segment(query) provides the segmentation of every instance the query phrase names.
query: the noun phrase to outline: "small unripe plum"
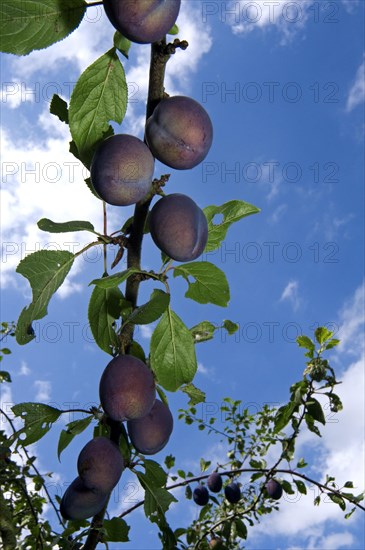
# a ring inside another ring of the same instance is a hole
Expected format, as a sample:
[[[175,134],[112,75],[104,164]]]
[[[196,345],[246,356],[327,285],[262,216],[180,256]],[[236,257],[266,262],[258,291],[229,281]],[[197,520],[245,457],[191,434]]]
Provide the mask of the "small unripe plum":
[[[155,204],[151,211],[149,221],[149,225],[152,238],[158,248],[171,258],[177,261],[192,261],[202,254],[205,248],[208,237],[208,225],[204,213],[191,198],[182,194],[176,193],[164,197]]]
[[[193,491],[193,499],[196,504],[200,506],[203,506],[207,504],[209,500],[209,492],[206,486],[202,485],[198,485]]]
[[[266,485],[266,489],[269,497],[275,500],[279,500],[281,497],[283,493],[283,489],[281,484],[274,479],[270,479],[267,483]]]
[[[145,417],[127,422],[128,434],[133,445],[138,452],[148,455],[152,455],[163,449],[166,445],[169,439],[173,429],[173,417],[168,407],[157,398],[151,410]]]
[[[144,198],[151,188],[154,169],[154,159],[149,149],[144,142],[133,136],[126,134],[120,134],[106,138],[98,147],[95,152],[91,163],[90,172],[91,181],[96,192],[108,204],[119,206],[125,206],[137,203]]]
[[[112,24],[120,33],[133,42],[143,44],[158,41],[164,37],[170,30],[173,26],[179,13],[181,0],[104,0],[104,8],[107,16]]]
[[[222,478],[220,474],[216,472],[214,472],[208,477],[207,481],[207,485],[210,491],[217,493],[222,489]]]
[[[154,378],[150,369],[139,359],[130,355],[119,355],[110,361],[102,374],[100,382],[99,391],[101,403],[104,410],[109,417],[116,421],[121,421],[141,418],[147,415],[150,411],[155,401],[156,392]]]
[[[108,438],[100,436],[93,439],[86,444],[79,454],[77,465],[79,475],[86,487],[92,489],[102,492],[107,493],[111,492],[119,480],[124,469],[124,461],[118,446]]]
[[[219,550],[223,549],[223,542],[221,538],[219,538],[215,537],[210,540],[209,545],[210,548],[214,548],[215,550]]]
[[[83,520],[92,517],[101,511],[107,502],[108,498],[108,493],[88,489],[84,484],[80,477],[77,477],[66,490],[62,498],[60,506],[60,511],[64,519],[69,520]]]
[[[226,486],[224,490],[226,499],[231,503],[233,504],[238,503],[241,498],[241,492],[240,488],[238,484],[234,482],[233,482]]]
[[[213,127],[208,114],[199,103],[191,98],[183,96],[173,96],[160,102],[147,122],[145,133],[146,141],[156,159],[170,167],[181,170],[193,168],[203,161],[210,149],[213,138]]]

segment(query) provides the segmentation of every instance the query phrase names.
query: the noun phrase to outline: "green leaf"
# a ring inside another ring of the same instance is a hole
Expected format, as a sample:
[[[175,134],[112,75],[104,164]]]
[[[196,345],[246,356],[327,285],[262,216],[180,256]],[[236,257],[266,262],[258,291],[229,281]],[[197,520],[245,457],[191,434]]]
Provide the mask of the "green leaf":
[[[331,501],[338,505],[341,509],[341,510],[345,511],[346,509],[346,504],[344,500],[341,496],[332,493],[328,493],[328,495]]]
[[[280,483],[282,486],[284,492],[288,494],[295,494],[295,492],[292,487],[291,483],[285,480],[281,480]]]
[[[138,342],[134,341],[133,341],[130,346],[129,350],[129,354],[140,359],[145,363],[146,362],[146,358],[145,353],[142,347]]]
[[[310,351],[314,351],[315,349],[315,345],[313,341],[308,337],[304,335],[300,335],[302,336],[298,336],[296,340],[298,345],[298,346],[309,350]]]
[[[45,48],[63,39],[77,28],[82,20],[88,4],[83,0],[41,0],[2,0],[0,6],[0,50],[4,52],[19,55],[26,55],[32,51]]]
[[[333,334],[334,333],[330,331],[325,327],[318,327],[315,332],[315,337],[317,341],[319,344],[323,344],[323,343],[331,338]]]
[[[124,520],[120,518],[115,517],[110,520],[104,520],[103,525],[105,532],[103,536],[103,541],[116,542],[127,542],[130,540],[128,535],[130,528]]]
[[[260,212],[260,209],[243,201],[237,200],[232,200],[220,206],[209,206],[203,209],[208,222],[208,241],[205,250],[205,252],[216,250],[225,238],[228,230],[231,225],[236,222],[247,216]],[[213,220],[217,214],[223,214],[223,219],[219,224],[215,224]]]
[[[297,466],[297,468],[303,468],[307,466],[308,465],[305,461],[304,458],[302,458],[298,461]]]
[[[136,308],[131,314],[128,318],[126,322],[131,322],[131,323],[140,325],[145,324],[149,324],[155,321],[160,318],[163,313],[169,305],[170,301],[170,295],[159,289],[154,289],[148,302]]]
[[[65,123],[67,124],[69,123],[68,118],[68,105],[66,101],[56,94],[54,94],[50,105],[50,113],[58,117],[60,121]]]
[[[219,327],[214,326],[210,321],[204,321],[196,325],[190,329],[195,343],[204,342],[213,339],[214,333]]]
[[[150,460],[144,460],[145,473],[137,471],[136,474],[141,484],[145,491],[145,496],[144,507],[145,515],[149,518],[151,522],[157,523],[165,537],[175,539],[166,521],[165,514],[172,502],[177,502],[174,496],[162,486],[166,484],[167,479],[167,475],[157,462]],[[175,548],[175,546],[169,543],[167,547]]]
[[[6,371],[0,371],[0,383],[6,382],[11,383],[12,380],[11,379],[10,373]]]
[[[325,349],[326,350],[327,350],[331,349],[336,346],[340,343],[340,340],[338,339],[332,339],[326,344]]]
[[[307,490],[306,486],[303,481],[299,480],[294,480],[294,484],[295,483],[300,494],[304,494],[305,495],[307,494]]]
[[[117,288],[103,288],[95,286],[90,299],[88,310],[88,317],[92,334],[96,343],[102,350],[111,355],[119,347],[118,337],[114,328],[115,322],[120,316],[121,312],[121,303],[124,298],[122,292]]]
[[[114,45],[122,55],[128,59],[129,59],[129,52],[131,45],[131,41],[125,37],[120,33],[117,30],[114,35]]]
[[[167,474],[160,465],[160,464],[153,460],[145,458],[143,462],[146,474],[151,482],[152,482],[154,486],[158,487],[162,487],[166,485],[167,479]]]
[[[290,401],[287,405],[280,407],[277,412],[275,418],[275,433],[277,433],[283,429],[289,422],[291,418],[293,413],[297,410],[298,406],[294,401]]]
[[[60,460],[61,453],[64,451],[74,438],[77,435],[83,432],[90,424],[94,416],[91,415],[79,420],[73,421],[67,424],[67,429],[61,431],[59,440],[58,445],[58,459]]]
[[[167,468],[168,469],[170,469],[174,467],[175,463],[175,457],[172,455],[168,455],[167,457],[166,455],[165,461],[164,461]]]
[[[123,67],[116,53],[114,47],[103,55],[84,71],[76,84],[71,97],[69,111],[69,121],[71,134],[79,154],[85,164],[88,168],[97,145],[110,133],[110,120],[121,123],[125,115],[128,97],[128,91]]]
[[[21,312],[17,325],[16,332],[16,339],[18,343],[22,345],[31,341],[34,337],[34,332],[31,326],[33,321],[44,317],[47,313],[47,306],[52,296],[61,285],[70,270],[74,260],[75,256],[71,253],[67,251],[53,251],[43,250],[34,253],[24,258],[19,264],[16,271],[29,280],[33,293],[33,299],[31,304]]]
[[[44,436],[50,429],[53,423],[58,419],[62,412],[61,410],[39,403],[21,403],[12,407],[12,410],[16,416],[21,417],[24,422],[24,428],[20,429],[15,435],[22,446],[26,446],[36,442]],[[26,437],[22,439],[19,439],[19,435],[24,433]]]
[[[200,461],[200,468],[203,473],[208,470],[211,464],[211,461],[207,461],[203,458],[201,458]]]
[[[315,420],[313,418],[310,414],[305,414],[305,419],[308,429],[312,432],[321,437],[321,434],[318,428],[315,424]]]
[[[188,384],[188,385],[181,387],[181,391],[182,391],[188,395],[190,399],[188,403],[189,408],[190,407],[202,402],[205,402],[206,397],[205,393],[196,387],[192,384]]]
[[[312,397],[310,397],[310,401],[307,401],[306,406],[308,414],[315,420],[323,424],[325,426],[326,422],[324,414],[322,407],[318,401]]]
[[[223,328],[225,328],[230,336],[234,334],[238,331],[239,327],[239,325],[229,320],[224,320],[223,323]]]
[[[350,512],[345,515],[345,519],[349,519],[353,514],[356,510],[356,507],[354,507]]]
[[[89,177],[84,180],[88,188],[93,195],[100,200],[102,200],[101,198],[96,191],[91,181],[91,178]],[[75,142],[70,142],[70,152],[75,155],[77,159],[78,157],[78,152],[76,156],[75,153],[77,150],[76,145],[73,143]]]
[[[230,297],[229,286],[224,272],[211,263],[202,261],[203,262],[194,262],[180,265],[174,269],[174,277],[181,276],[188,282],[189,287],[185,296],[194,300],[199,303],[204,304],[211,303],[220,306],[227,307]],[[194,283],[190,283],[189,276],[195,279]]]
[[[91,232],[95,234],[94,226],[90,222],[84,221],[74,221],[57,223],[50,220],[46,218],[42,218],[37,224],[39,229],[51,233],[62,233],[83,231],[87,231]]]
[[[238,537],[240,537],[242,539],[246,539],[247,537],[247,528],[243,521],[241,519],[237,518],[233,521],[235,521],[236,530]]]
[[[95,279],[89,283],[89,286],[93,284],[101,288],[106,288],[104,289],[110,288],[117,287],[135,273],[141,273],[141,271],[137,269],[133,268],[128,269],[123,271],[109,276],[98,279]]]
[[[348,481],[344,484],[344,488],[354,488],[353,482],[352,481]]]
[[[179,317],[169,307],[163,315],[152,335],[150,353],[151,367],[155,374],[158,382],[163,388],[169,391],[176,391],[182,384],[191,384],[197,370],[197,364],[193,338],[189,330]]]
[[[179,28],[175,23],[172,28],[169,30],[167,34],[172,35],[177,35],[179,32]]]

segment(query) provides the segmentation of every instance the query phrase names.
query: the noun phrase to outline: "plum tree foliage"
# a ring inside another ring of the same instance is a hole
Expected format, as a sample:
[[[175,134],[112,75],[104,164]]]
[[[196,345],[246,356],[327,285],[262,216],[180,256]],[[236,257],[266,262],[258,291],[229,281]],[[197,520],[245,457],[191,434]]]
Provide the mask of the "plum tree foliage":
[[[46,316],[48,303],[68,275],[76,257],[93,246],[104,248],[104,266],[99,278],[93,280],[88,315],[95,343],[110,357],[100,368],[100,406],[73,413],[85,415],[71,422],[61,431],[57,452],[59,458],[74,438],[95,423],[93,437],[80,451],[77,464],[78,475],[61,497],[53,498],[47,488],[47,476],[40,473],[27,447],[43,438],[62,414],[71,412],[40,403],[20,403],[13,406],[11,412],[23,422],[18,430],[8,412],[1,410],[9,429],[0,433],[0,523],[0,537],[4,550],[52,548],[93,550],[101,543],[129,541],[128,515],[143,505],[146,518],[157,526],[163,549],[238,549],[259,517],[279,509],[279,498],[296,491],[305,496],[309,484],[317,486],[316,506],[324,494],[350,516],[356,508],[364,511],[363,494],[356,494],[350,481],[339,489],[330,474],[324,483],[307,476],[305,459],[295,459],[296,440],[304,426],[317,435],[326,421],[321,403],[327,398],[331,411],[341,411],[341,400],[334,391],[338,382],[329,361],[322,356],[339,343],[325,326],[317,329],[313,339],[301,334],[296,343],[305,350],[306,364],[302,378],[291,386],[289,401],[278,408],[265,407],[254,415],[230,398],[225,399],[220,411],[227,417],[223,431],[215,428],[215,417],[207,424],[196,409],[205,401],[205,393],[193,384],[197,369],[196,344],[211,340],[219,329],[233,335],[240,327],[227,319],[218,327],[206,319],[189,328],[170,305],[174,277],[183,276],[189,286],[185,296],[197,302],[227,307],[230,296],[228,281],[223,271],[208,261],[194,261],[204,252],[219,249],[231,225],[260,210],[256,207],[239,199],[201,209],[191,198],[180,193],[167,194],[165,187],[171,174],[158,174],[154,180],[155,158],[173,169],[186,170],[198,165],[209,152],[213,135],[210,116],[196,100],[183,96],[169,97],[164,88],[165,66],[178,48],[186,50],[188,42],[176,38],[170,44],[164,35],[179,33],[176,23],[181,0],[103,0],[104,11],[117,31],[110,36],[111,48],[81,74],[68,103],[55,94],[51,103],[51,113],[69,126],[71,135],[70,152],[91,171],[86,183],[96,198],[118,207],[134,204],[134,214],[117,233],[98,232],[89,221],[53,221],[45,217],[37,223],[40,230],[56,234],[83,230],[92,234],[89,245],[75,254],[65,251],[36,251],[21,261],[16,271],[28,279],[32,289],[32,303],[21,312],[16,325],[1,323],[2,340],[15,336],[18,345],[29,344],[35,337],[33,322]],[[83,0],[33,0],[3,0],[0,9],[1,48],[5,52],[21,56],[50,45],[76,30],[89,5]],[[158,462],[145,457],[168,447],[173,437],[174,420],[168,402],[178,390],[189,397],[187,408],[179,411],[179,420],[224,440],[228,460],[221,465],[202,458],[199,472],[187,472],[175,466],[176,458],[170,454]],[[146,111],[145,140],[114,132],[122,122],[127,108],[127,85],[121,57],[128,57],[131,42],[151,44],[150,78]],[[144,492],[144,499],[111,519],[107,515],[109,497],[126,468],[135,476]],[[170,505],[177,501],[174,490],[185,486],[184,499],[201,507],[197,519],[187,526],[170,526],[167,518]],[[163,255],[159,272],[142,269],[141,258],[143,239],[148,232]],[[155,323],[148,354],[134,338],[134,326]],[[148,279],[158,285],[145,304],[138,304],[139,286]],[[48,503],[54,511],[54,525],[43,518],[44,504]],[[107,250],[111,244],[119,251],[109,268]],[[125,251],[127,256],[127,269],[115,270]],[[0,370],[0,383],[11,383],[9,372]],[[1,359],[11,352],[6,346],[1,351]],[[224,218],[218,225],[213,220],[217,213]],[[267,465],[268,456],[277,458]]]

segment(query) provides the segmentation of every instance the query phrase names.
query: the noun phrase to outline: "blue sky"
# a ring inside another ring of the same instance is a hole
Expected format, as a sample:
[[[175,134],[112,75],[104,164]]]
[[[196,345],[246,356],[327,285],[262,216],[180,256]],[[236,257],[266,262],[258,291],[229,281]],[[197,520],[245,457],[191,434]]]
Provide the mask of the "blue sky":
[[[294,342],[296,336],[326,323],[344,343],[330,357],[343,382],[339,392],[346,410],[330,420],[320,442],[304,433],[299,448],[314,464],[311,473],[321,480],[330,471],[342,482],[352,478],[360,491],[364,486],[364,213],[364,4],[355,0],[284,2],[229,2],[185,0],[179,17],[180,37],[190,42],[188,52],[178,52],[167,67],[166,91],[190,96],[201,102],[210,114],[214,128],[214,144],[203,164],[188,172],[173,171],[167,191],[188,193],[201,207],[241,199],[260,207],[262,212],[231,227],[224,245],[218,251],[202,256],[225,271],[231,287],[231,302],[226,310],[184,299],[185,282],[173,281],[173,307],[189,327],[206,318],[217,323],[228,318],[240,324],[239,334],[229,339],[222,336],[197,348],[199,367],[196,384],[207,393],[207,401],[213,408],[227,395],[259,409],[265,402],[278,404],[287,399],[289,385],[300,377],[305,364]],[[112,46],[113,30],[99,6],[88,10],[88,15],[76,33],[48,49],[23,58],[2,55],[1,122],[2,291],[1,320],[15,320],[30,298],[28,283],[14,272],[17,264],[27,253],[44,248],[77,251],[86,242],[85,234],[48,235],[37,230],[36,223],[42,216],[58,221],[87,219],[101,229],[102,213],[100,202],[92,197],[82,180],[87,175],[68,153],[68,129],[49,114],[49,101],[55,91],[67,99],[81,71]],[[9,409],[11,403],[39,400],[65,408],[97,403],[99,377],[109,358],[94,346],[87,324],[88,282],[102,274],[101,257],[91,254],[78,261],[68,279],[50,305],[48,317],[36,324],[37,339],[25,347],[15,347],[7,365],[15,382],[2,393],[2,403]],[[315,509],[309,496],[297,502],[283,501],[281,510],[253,530],[246,546],[252,550],[348,549],[357,550],[364,547],[364,520],[359,514],[348,521],[329,502]],[[125,64],[129,89],[129,108],[120,131],[142,136],[149,53],[149,47],[134,45]],[[199,473],[199,457],[222,460],[224,445],[177,422],[169,444],[157,458],[173,453],[179,466]],[[62,421],[36,447],[41,471],[54,471],[54,489],[60,494],[76,475],[76,458],[91,431],[76,439],[57,462],[56,448]],[[137,512],[131,516],[131,542],[122,548],[150,550],[160,548],[155,529]],[[131,476],[124,475],[109,510],[122,511],[143,495]],[[197,509],[183,502],[169,514],[173,526],[196,517]],[[146,269],[159,268],[159,253],[147,236],[142,260]],[[131,214],[131,208],[108,207],[109,227],[117,229]],[[170,404],[174,413],[187,402],[183,396],[171,395]],[[137,331],[139,341],[148,352],[150,330]],[[147,283],[141,293],[141,303],[153,287]],[[157,163],[156,176],[169,170]]]

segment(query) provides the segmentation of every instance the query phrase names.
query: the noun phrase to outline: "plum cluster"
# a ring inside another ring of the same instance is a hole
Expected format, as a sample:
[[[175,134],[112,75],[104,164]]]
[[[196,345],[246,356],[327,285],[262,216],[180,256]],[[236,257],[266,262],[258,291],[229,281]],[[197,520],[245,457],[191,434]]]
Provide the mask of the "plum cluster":
[[[102,142],[96,150],[91,163],[90,174],[93,186],[99,197],[109,204],[117,206],[126,206],[137,203],[151,196],[155,159],[173,168],[180,170],[191,169],[201,162],[207,155],[212,143],[213,130],[209,116],[200,104],[190,98],[182,96],[174,96],[161,101],[147,121],[145,131],[145,142],[131,135],[121,134],[109,137]],[[192,261],[202,254],[208,240],[208,226],[205,214],[189,196],[179,193],[173,193],[162,198],[155,204],[150,213],[149,224],[152,239],[159,249],[169,257],[177,261]]]
[[[91,181],[96,192],[106,203],[116,206],[128,206],[150,198],[153,194],[152,185],[155,163],[156,159],[171,168],[179,170],[188,170],[194,168],[205,159],[212,145],[213,135],[212,123],[206,110],[194,99],[183,96],[174,96],[161,99],[146,122],[144,142],[129,134],[114,135],[104,140],[97,148],[92,159],[90,170]],[[159,200],[152,209],[149,224],[152,239],[164,254],[177,261],[191,261],[200,256],[206,245],[208,237],[208,226],[204,213],[192,199],[183,194],[175,193]],[[104,0],[103,4],[106,14],[113,26],[129,40],[142,44],[160,41],[173,26],[179,14],[181,0]]]
[[[138,452],[151,456],[163,449],[167,443],[173,430],[173,417],[168,407],[156,398],[155,382],[151,370],[138,358],[128,355],[120,355],[111,360],[102,374],[99,387],[100,399],[103,408],[108,417],[117,422],[126,421],[130,442]],[[110,493],[117,484],[125,467],[123,457],[118,446],[107,437],[96,437],[85,445],[79,455],[77,463],[78,476],[67,489],[62,499],[60,510],[65,519],[80,520],[89,518],[101,511],[107,503]]]
[[[67,489],[62,498],[60,509],[62,515],[65,519],[78,520],[86,519],[100,512],[108,501],[109,494],[118,482],[124,469],[124,461],[120,451],[117,445],[109,439],[101,436],[95,438],[87,443],[81,451],[79,455],[77,464],[78,476]]]
[[[209,501],[209,492],[218,493],[222,490],[223,484],[221,475],[217,472],[213,472],[207,479],[207,485],[199,484],[193,491],[193,499],[196,504],[200,506],[205,506]],[[236,504],[240,501],[242,494],[239,484],[235,482],[232,482],[224,486],[224,494],[227,501],[231,504]],[[267,481],[265,488],[267,497],[277,500],[281,498],[283,491],[282,485],[276,480],[273,478]]]
[[[207,486],[200,484],[194,489],[193,494],[193,499],[196,504],[203,506],[207,504],[209,500],[209,490],[214,493],[219,493],[222,489],[223,485],[223,481],[221,476],[218,472],[214,472],[207,478]],[[231,482],[224,487],[224,493],[225,497],[229,503],[233,504],[238,503],[241,497],[241,490],[239,485],[235,482]]]
[[[212,123],[205,109],[193,99],[185,96],[175,96],[161,99],[146,123],[144,141],[130,134],[119,134],[108,137],[99,144],[91,161],[90,174],[92,184],[96,192],[103,201],[114,206],[127,206],[149,200],[156,191],[152,185],[156,159],[173,169],[190,170],[203,161],[210,149],[213,137]],[[138,452],[151,456],[163,449],[170,438],[173,428],[173,417],[167,405],[156,398],[156,388],[152,372],[141,360],[133,356],[121,354],[110,361],[101,376],[99,388],[100,402],[107,417],[116,424],[125,422],[130,442]],[[86,519],[101,511],[107,503],[110,493],[118,482],[126,465],[117,444],[105,437],[96,437],[81,450],[78,460],[78,476],[68,488],[61,501],[61,512],[65,519]],[[190,261],[196,259],[204,250],[208,237],[208,225],[204,213],[190,197],[179,193],[163,196],[150,211],[149,226],[153,241],[162,252],[176,261]],[[123,36],[136,43],[144,44],[160,41],[173,26],[179,14],[181,0],[103,0],[104,9],[111,23]]]

